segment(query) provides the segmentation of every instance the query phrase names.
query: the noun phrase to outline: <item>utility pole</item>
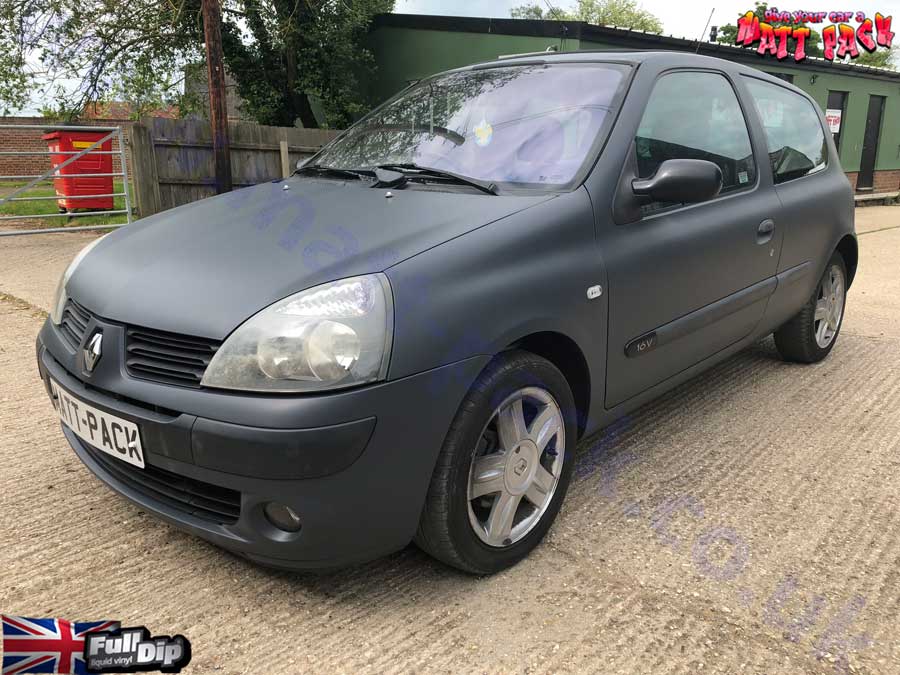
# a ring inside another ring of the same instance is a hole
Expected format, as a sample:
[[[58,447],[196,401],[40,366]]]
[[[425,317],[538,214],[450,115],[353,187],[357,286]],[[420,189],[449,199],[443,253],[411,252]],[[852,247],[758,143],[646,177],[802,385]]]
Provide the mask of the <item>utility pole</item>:
[[[210,120],[212,131],[213,149],[215,161],[215,186],[217,194],[232,191],[232,179],[228,130],[224,64],[220,26],[221,16],[219,0],[201,0],[208,70],[208,84],[210,107]]]

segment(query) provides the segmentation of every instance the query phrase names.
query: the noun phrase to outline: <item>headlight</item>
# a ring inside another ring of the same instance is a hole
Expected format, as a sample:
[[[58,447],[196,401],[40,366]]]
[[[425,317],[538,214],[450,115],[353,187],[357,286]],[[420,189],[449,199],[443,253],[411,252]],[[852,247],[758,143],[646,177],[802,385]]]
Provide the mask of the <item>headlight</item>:
[[[393,307],[389,284],[384,274],[372,274],[328,283],[295,294],[275,303],[249,319],[232,333],[214,355],[203,377],[202,385],[210,387],[268,392],[309,392],[348,387],[382,379],[386,376],[393,331]]]
[[[85,246],[74,258],[58,281],[54,295],[53,303],[51,307],[50,318],[55,325],[59,325],[61,321],[64,307],[68,298],[66,291],[66,285],[71,277],[75,270],[85,257],[104,237],[100,237]]]

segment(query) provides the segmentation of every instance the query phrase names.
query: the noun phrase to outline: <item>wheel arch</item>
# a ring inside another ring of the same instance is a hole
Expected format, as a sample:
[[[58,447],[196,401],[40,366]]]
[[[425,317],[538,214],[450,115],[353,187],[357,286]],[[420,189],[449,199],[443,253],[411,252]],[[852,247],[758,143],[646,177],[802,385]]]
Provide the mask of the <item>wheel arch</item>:
[[[578,439],[583,436],[586,428],[591,399],[591,382],[590,371],[584,353],[576,342],[565,334],[553,331],[541,331],[526,335],[509,344],[506,349],[519,349],[533,353],[549,361],[560,370],[570,386],[575,401],[578,432]]]
[[[847,287],[850,287],[854,279],[858,264],[858,243],[856,237],[850,234],[846,234],[838,243],[835,249],[843,257],[847,271],[848,276]]]

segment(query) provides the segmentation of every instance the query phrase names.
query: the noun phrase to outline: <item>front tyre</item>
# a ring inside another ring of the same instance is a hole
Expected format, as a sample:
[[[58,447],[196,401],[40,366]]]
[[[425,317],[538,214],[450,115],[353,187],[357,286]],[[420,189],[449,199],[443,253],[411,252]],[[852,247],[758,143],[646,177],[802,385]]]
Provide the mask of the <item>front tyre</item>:
[[[447,564],[471,573],[490,574],[511,566],[526,556],[543,538],[555,518],[570,482],[576,438],[575,403],[566,379],[551,362],[528,352],[510,351],[495,359],[469,391],[452,423],[437,462],[415,540],[422,549]]]
[[[843,319],[847,288],[847,275],[845,262],[839,252],[835,252],[827,264],[824,273],[811,297],[797,315],[776,331],[774,336],[777,349],[784,360],[804,363],[814,363],[822,360],[828,355],[837,339]]]

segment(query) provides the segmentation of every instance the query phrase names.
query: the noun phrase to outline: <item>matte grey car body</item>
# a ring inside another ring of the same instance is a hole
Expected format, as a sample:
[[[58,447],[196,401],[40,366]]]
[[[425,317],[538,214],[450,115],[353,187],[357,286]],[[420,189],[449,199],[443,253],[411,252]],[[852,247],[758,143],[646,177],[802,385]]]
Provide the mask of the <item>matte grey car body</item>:
[[[173,524],[255,560],[281,567],[330,567],[370,559],[405,547],[417,532],[439,454],[464,398],[492,361],[512,349],[544,357],[562,373],[571,391],[578,437],[589,434],[787,324],[812,297],[834,252],[843,255],[849,286],[857,262],[852,193],[829,135],[824,168],[775,185],[764,126],[748,87],[749,79],[780,87],[808,100],[805,93],[758,71],[715,59],[676,53],[575,53],[505,60],[473,68],[527,64],[616,63],[626,68],[620,99],[583,171],[565,189],[501,190],[494,196],[467,189],[428,190],[375,187],[363,182],[309,174],[205,200],[147,218],[102,239],[70,277],[66,293],[85,313],[84,341],[101,329],[105,352],[92,372],[85,370],[81,345],[72,345],[59,327],[48,321],[37,338],[39,369],[80,399],[138,424],[148,465],[159,471],[155,482],[98,455],[64,426],[67,438],[86,465],[114,490]],[[186,387],[139,376],[127,365],[129,331],[138,326],[171,335],[194,336],[218,345],[259,310],[289,295],[330,281],[375,272],[387,276],[393,308],[393,335],[386,375],[382,381],[332,392],[291,395]],[[755,176],[735,191],[649,213],[642,212],[634,147],[645,108],[658,80],[673,71],[720,74],[734,90],[749,132]],[[157,484],[180,477],[239,495],[235,514],[224,523]],[[280,531],[265,517],[264,506],[272,501],[289,505],[303,523],[298,532]]]

